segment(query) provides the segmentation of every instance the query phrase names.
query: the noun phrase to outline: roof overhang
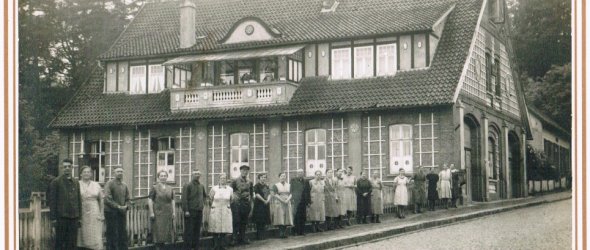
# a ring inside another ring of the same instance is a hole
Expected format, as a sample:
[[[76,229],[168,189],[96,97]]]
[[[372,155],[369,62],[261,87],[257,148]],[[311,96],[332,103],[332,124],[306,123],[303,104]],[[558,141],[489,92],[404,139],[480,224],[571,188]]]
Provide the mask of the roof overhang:
[[[280,47],[259,49],[236,51],[232,51],[226,52],[205,54],[193,55],[182,56],[166,61],[164,65],[182,64],[203,61],[213,61],[236,60],[240,60],[258,58],[277,56],[291,55],[305,47],[305,45],[295,45],[291,46]]]

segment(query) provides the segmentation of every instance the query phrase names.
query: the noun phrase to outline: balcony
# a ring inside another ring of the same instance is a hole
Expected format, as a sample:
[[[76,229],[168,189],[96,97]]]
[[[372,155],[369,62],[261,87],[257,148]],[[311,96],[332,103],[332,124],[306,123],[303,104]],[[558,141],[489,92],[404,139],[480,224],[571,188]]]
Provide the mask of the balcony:
[[[277,81],[273,82],[257,83],[219,86],[200,87],[187,89],[171,89],[170,100],[170,106],[172,111],[208,108],[236,106],[254,106],[261,105],[284,104],[288,103],[297,88],[297,84],[286,81]]]

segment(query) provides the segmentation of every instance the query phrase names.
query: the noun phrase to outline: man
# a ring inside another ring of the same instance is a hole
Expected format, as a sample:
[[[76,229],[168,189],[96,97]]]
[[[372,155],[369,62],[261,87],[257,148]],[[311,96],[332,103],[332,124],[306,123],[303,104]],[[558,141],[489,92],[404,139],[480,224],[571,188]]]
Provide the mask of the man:
[[[50,183],[48,193],[48,200],[50,208],[50,217],[52,226],[55,231],[55,249],[76,249],[78,229],[80,225],[81,207],[81,199],[80,186],[78,180],[72,178],[72,161],[68,159],[64,159],[62,163],[62,175],[58,176]]]
[[[185,231],[184,238],[186,246],[186,249],[198,249],[199,245],[203,215],[204,202],[206,201],[207,195],[205,188],[199,181],[201,174],[200,170],[194,170],[192,173],[192,181],[184,185],[182,191],[182,198],[181,200],[185,218]]]
[[[231,185],[230,185],[234,192],[234,198],[231,204],[233,225],[233,244],[249,244],[249,242],[245,236],[253,200],[253,184],[248,178],[250,168],[246,165],[241,165],[240,170],[241,176],[232,181]]]
[[[456,169],[454,164],[450,165],[452,177],[451,183],[452,187],[452,195],[451,206],[455,208],[457,208],[457,200],[461,200],[461,204],[463,199],[462,194],[462,190],[461,185],[465,184],[463,180],[463,174],[461,170]]]
[[[107,250],[112,250],[127,249],[128,245],[126,225],[126,213],[129,208],[130,202],[130,194],[127,185],[122,181],[124,170],[121,166],[115,168],[114,172],[115,174],[115,178],[107,182],[104,187],[105,195],[105,205],[104,210],[106,222],[106,226]]]
[[[295,215],[294,218],[294,229],[296,234],[300,235],[304,235],[306,233],[304,232],[306,217],[306,212],[307,206],[311,205],[311,198],[310,194],[311,188],[309,183],[304,177],[304,171],[301,169],[297,169],[297,177],[292,179],[290,182],[291,186],[292,202],[293,211]]]

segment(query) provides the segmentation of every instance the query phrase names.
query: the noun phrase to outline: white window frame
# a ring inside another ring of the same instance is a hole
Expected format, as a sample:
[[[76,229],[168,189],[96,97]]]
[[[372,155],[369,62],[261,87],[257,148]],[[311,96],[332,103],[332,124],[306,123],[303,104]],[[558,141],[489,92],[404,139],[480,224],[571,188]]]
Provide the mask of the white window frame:
[[[374,76],[374,48],[373,44],[369,46],[355,47],[354,50],[354,78],[366,78]],[[367,55],[362,54],[358,51],[364,50],[367,50],[367,49],[371,52]]]
[[[387,44],[377,45],[376,52],[376,68],[377,66],[376,75],[379,76],[391,76],[396,74],[397,70],[397,43],[390,43],[392,44]],[[388,47],[392,47],[393,51],[392,55],[386,54],[386,60],[382,61],[381,58],[380,53],[382,49],[388,49]],[[385,64],[386,71],[382,72],[380,69],[381,64]],[[389,56],[393,57],[392,64],[393,65],[388,65],[391,63],[387,59]]]
[[[351,47],[345,48],[331,49],[331,76],[333,80],[340,79],[349,79],[352,77],[351,66],[352,61],[351,52]],[[342,58],[335,58],[335,54],[339,52],[345,52],[345,50],[348,54],[348,61]]]
[[[389,130],[390,142],[390,174],[398,174],[400,168],[404,168],[405,172],[413,173],[413,142],[412,125],[408,124],[396,124],[390,126]],[[409,129],[409,137],[404,137],[404,128]],[[409,143],[408,152],[406,152],[404,145],[405,143]],[[397,146],[400,152],[398,156],[394,150]],[[394,137],[395,131],[396,129],[398,133],[397,133],[400,137],[398,138]]]
[[[148,88],[147,92],[150,93],[158,93],[164,90],[165,88],[165,67],[159,64],[150,64],[152,65],[148,65]],[[159,73],[154,73],[153,71],[158,68],[159,68],[161,72]]]
[[[157,163],[156,174],[163,170],[168,171],[168,177],[166,181],[169,183],[175,183],[175,167],[176,159],[175,150],[172,146],[173,137],[158,138],[158,146],[157,157],[156,159]],[[168,148],[164,150],[160,150],[159,145],[163,140],[167,140],[167,144]],[[173,157],[172,164],[168,164],[169,158],[171,156]],[[162,155],[164,160],[160,160]],[[155,177],[158,178],[158,176]]]
[[[98,158],[98,165],[99,171],[98,176],[93,176],[94,181],[99,181],[97,182],[104,183],[105,181],[105,176],[106,154],[105,149],[106,145],[105,143],[102,139],[97,141],[89,141],[89,150],[88,154],[90,158]],[[104,162],[103,160],[103,155],[105,158]]]
[[[243,165],[250,166],[250,139],[248,133],[234,133],[230,135],[230,176],[232,179],[240,177],[240,170],[239,168]],[[244,150],[246,155],[246,161],[242,161],[244,154],[243,156]],[[234,151],[237,151],[237,159],[234,159]],[[246,144],[242,144],[244,137],[246,138]],[[237,144],[236,141],[236,137],[237,139]]]
[[[147,93],[146,88],[147,82],[146,75],[147,66],[145,65],[133,65],[135,66],[130,66],[129,73],[130,74],[129,81],[129,93],[132,94],[145,94]],[[144,72],[140,75],[138,74],[134,75],[134,71],[139,69],[142,68]]]
[[[315,172],[319,170],[322,171],[322,175],[325,175],[326,170],[327,166],[327,151],[326,153],[327,145],[327,131],[324,129],[311,129],[306,131],[305,138],[306,145],[305,149],[306,159],[305,171],[307,177],[311,177],[315,176]],[[323,147],[323,159],[319,157],[322,149]],[[320,133],[323,133],[323,141],[320,140]],[[314,152],[313,155],[309,155],[310,149]]]

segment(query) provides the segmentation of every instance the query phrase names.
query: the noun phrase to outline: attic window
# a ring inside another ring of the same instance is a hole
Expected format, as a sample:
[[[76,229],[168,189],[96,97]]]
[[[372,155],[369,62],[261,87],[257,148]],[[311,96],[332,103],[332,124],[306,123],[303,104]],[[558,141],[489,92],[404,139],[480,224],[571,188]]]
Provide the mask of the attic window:
[[[504,7],[505,1],[503,0],[490,0],[488,3],[488,13],[490,20],[491,21],[497,23],[503,23],[505,20],[505,10],[504,12],[505,7],[505,5]]]
[[[334,0],[325,0],[324,2],[323,0],[322,6],[321,13],[324,13],[335,12],[335,11],[339,4],[339,2]]]

